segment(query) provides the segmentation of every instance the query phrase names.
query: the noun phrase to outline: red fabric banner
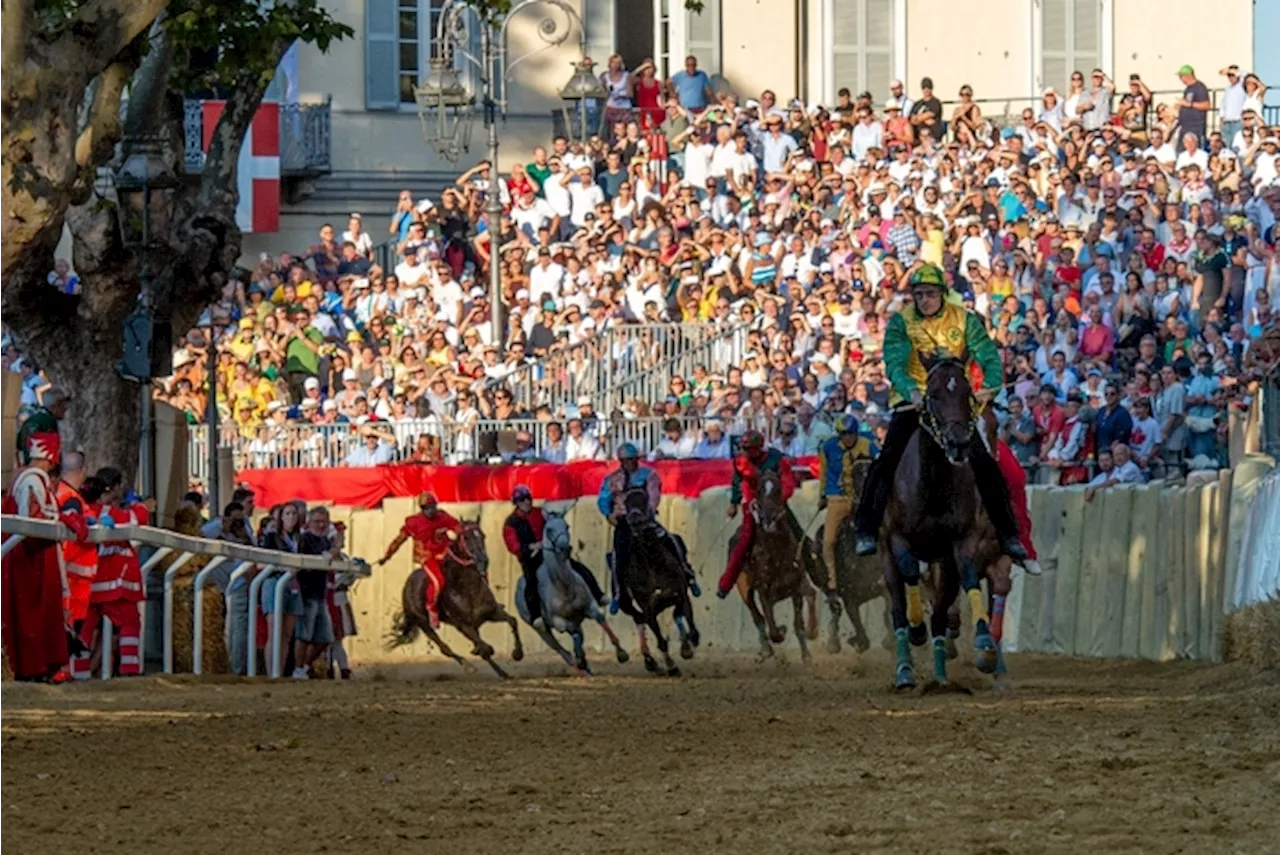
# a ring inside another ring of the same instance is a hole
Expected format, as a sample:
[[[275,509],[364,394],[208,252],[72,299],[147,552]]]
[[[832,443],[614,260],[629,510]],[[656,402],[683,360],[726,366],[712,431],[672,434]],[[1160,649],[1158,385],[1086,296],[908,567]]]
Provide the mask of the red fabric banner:
[[[297,498],[310,502],[327,501],[342,506],[373,508],[389,497],[411,497],[430,489],[443,502],[508,501],[516,484],[528,485],[537,500],[573,500],[598,493],[604,478],[619,465],[615,461],[601,462],[584,461],[566,464],[439,466],[397,465],[363,468],[242,470],[237,481],[254,490],[257,506],[268,507]],[[733,473],[728,460],[688,461],[660,461],[647,464],[661,476],[663,493],[695,498],[707,489],[729,485]],[[796,460],[797,470],[817,473],[817,458]]]

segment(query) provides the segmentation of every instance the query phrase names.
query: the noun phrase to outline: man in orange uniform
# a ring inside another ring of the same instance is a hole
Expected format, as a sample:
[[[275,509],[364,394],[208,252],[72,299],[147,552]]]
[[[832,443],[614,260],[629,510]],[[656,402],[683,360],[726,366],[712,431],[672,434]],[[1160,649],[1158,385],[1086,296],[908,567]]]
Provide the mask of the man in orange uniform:
[[[439,628],[438,600],[445,584],[445,579],[442,562],[452,543],[463,533],[461,523],[444,511],[439,510],[437,497],[432,492],[422,492],[418,500],[421,513],[406,518],[401,530],[377,564],[382,566],[397,552],[407,539],[412,538],[414,542],[414,561],[422,567],[427,576],[426,609],[433,628]]]
[[[2,571],[3,593],[0,597],[3,643],[15,680],[47,681],[55,679],[65,666],[68,656],[66,617],[64,607],[66,591],[59,546],[57,542],[25,537],[3,557]],[[60,458],[60,439],[56,431],[35,431],[27,435],[23,450],[28,464],[16,473],[8,495],[4,499],[4,512],[32,519],[53,521],[60,519],[55,495],[54,472]],[[63,522],[83,537],[85,533],[83,522],[70,515]]]
[[[67,613],[72,627],[78,634],[88,613],[92,584],[98,567],[98,547],[94,544],[66,540],[62,545],[63,561],[67,579],[68,591]],[[93,518],[88,512],[88,502],[82,492],[87,475],[83,453],[73,451],[63,454],[60,479],[56,492],[56,499],[61,516],[77,515],[90,525]]]
[[[119,636],[119,676],[136,676],[143,672],[139,654],[141,623],[137,604],[145,599],[139,556],[134,546],[127,539],[99,544],[98,569],[91,586],[90,604],[81,632],[81,639],[86,647],[91,647],[102,617],[109,618]],[[111,527],[150,524],[149,510],[140,503],[124,504],[124,478],[120,470],[108,467],[98,471],[94,477],[103,491],[98,504],[89,504],[88,511],[99,524]],[[83,666],[88,663],[78,659],[73,664],[73,677],[84,679],[90,676]],[[113,656],[112,650],[100,650],[101,656]]]

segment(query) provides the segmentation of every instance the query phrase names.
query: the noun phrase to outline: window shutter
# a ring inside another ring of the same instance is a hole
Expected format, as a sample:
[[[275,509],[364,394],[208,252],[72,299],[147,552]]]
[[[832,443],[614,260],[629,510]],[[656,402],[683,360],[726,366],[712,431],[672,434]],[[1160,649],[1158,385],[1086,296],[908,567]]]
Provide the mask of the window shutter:
[[[1073,28],[1072,51],[1077,67],[1086,74],[1094,68],[1101,66],[1100,55],[1100,46],[1101,12],[1098,0],[1073,0]]]
[[[366,110],[397,110],[400,104],[399,93],[399,51],[397,41],[397,0],[365,0],[365,48]]]
[[[1061,92],[1067,92],[1073,63],[1069,48],[1069,37],[1068,4],[1074,0],[1041,0],[1042,16],[1042,87],[1052,87]]]
[[[832,89],[832,97],[841,88],[847,87],[856,94],[859,90],[861,81],[859,49],[860,45],[859,32],[860,3],[855,2],[833,3],[832,14],[832,40],[834,81]]]
[[[697,57],[700,68],[711,76],[719,75],[721,71],[720,40],[720,18],[722,11],[720,0],[708,0],[703,5],[702,12],[687,11],[686,36],[686,45],[688,54]]]
[[[864,0],[866,17],[864,55],[864,72],[857,91],[868,90],[876,99],[887,97],[889,92],[889,82],[893,79],[892,58],[893,36],[893,0]]]
[[[596,72],[602,73],[606,70],[608,58],[616,51],[614,45],[615,17],[614,2],[600,2],[584,2],[583,7],[583,21],[588,49],[588,54],[595,63]]]

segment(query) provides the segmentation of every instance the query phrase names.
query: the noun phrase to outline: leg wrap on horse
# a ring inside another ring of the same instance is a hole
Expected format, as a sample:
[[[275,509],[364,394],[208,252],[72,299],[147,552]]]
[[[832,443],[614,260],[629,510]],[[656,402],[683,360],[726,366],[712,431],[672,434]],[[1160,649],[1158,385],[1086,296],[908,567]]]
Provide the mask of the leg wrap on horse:
[[[917,413],[914,409],[899,408],[894,411],[880,455],[869,466],[863,491],[854,515],[856,530],[860,536],[874,537],[878,534],[898,463],[911,437],[917,429],[919,422]]]
[[[997,594],[992,596],[992,600],[990,622],[990,628],[991,634],[997,643],[1001,641],[1006,600],[1006,596]]]
[[[924,622],[924,609],[922,601],[920,588],[919,584],[905,585],[907,601],[907,616],[910,624],[918,626]]]
[[[975,440],[971,448],[970,459],[978,489],[989,518],[998,535],[1002,539],[1008,538],[1019,539],[1019,531],[1012,507],[1007,485],[996,461],[986,450],[980,441]]]
[[[990,622],[983,594],[980,588],[974,588],[967,591],[970,604],[971,612],[971,617],[974,627],[977,628],[982,624],[989,624]]]

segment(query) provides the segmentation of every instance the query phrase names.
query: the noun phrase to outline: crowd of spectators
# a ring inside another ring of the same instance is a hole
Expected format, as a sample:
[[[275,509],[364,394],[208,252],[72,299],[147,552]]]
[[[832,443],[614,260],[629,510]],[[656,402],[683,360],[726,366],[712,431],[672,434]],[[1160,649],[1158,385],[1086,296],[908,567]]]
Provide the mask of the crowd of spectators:
[[[782,101],[770,90],[745,98],[720,87],[691,57],[669,81],[656,81],[651,61],[630,71],[614,56],[601,77],[610,94],[598,132],[581,144],[559,136],[503,169],[496,182],[504,214],[495,225],[483,213],[494,165],[480,161],[435,199],[402,192],[388,219],[351,215],[343,230],[325,224],[313,246],[262,257],[228,286],[174,354],[174,374],[156,394],[202,423],[212,334],[219,410],[249,465],[271,465],[286,444],[296,465],[475,458],[573,460],[606,455],[615,416],[664,418],[648,453],[670,457],[727,457],[731,436],[759,427],[791,454],[813,453],[836,412],[852,412],[870,435],[884,429],[889,390],[879,352],[886,317],[904,304],[908,276],[922,264],[942,266],[958,298],[986,319],[1007,371],[1001,427],[1022,463],[1069,482],[1091,479],[1095,465],[1128,478],[1224,464],[1227,410],[1246,405],[1254,381],[1273,361],[1279,294],[1280,128],[1265,124],[1263,82],[1231,65],[1213,96],[1189,65],[1177,69],[1178,91],[1160,96],[1135,74],[1120,86],[1099,69],[1074,72],[1065,94],[1048,88],[1016,116],[988,116],[969,85],[945,108],[928,77],[912,92],[899,80],[885,93],[839,91],[835,105]],[[746,331],[740,359],[697,366],[652,400],[627,400],[617,413],[597,413],[590,395],[552,406],[537,391],[617,358],[605,335],[633,324],[699,324]],[[481,420],[530,420],[499,445],[483,449],[471,428]],[[501,264],[503,336],[494,340],[486,271]],[[5,340],[6,366],[33,371]],[[71,289],[74,274],[59,267],[50,282]],[[324,450],[335,434],[344,436],[338,459]]]

